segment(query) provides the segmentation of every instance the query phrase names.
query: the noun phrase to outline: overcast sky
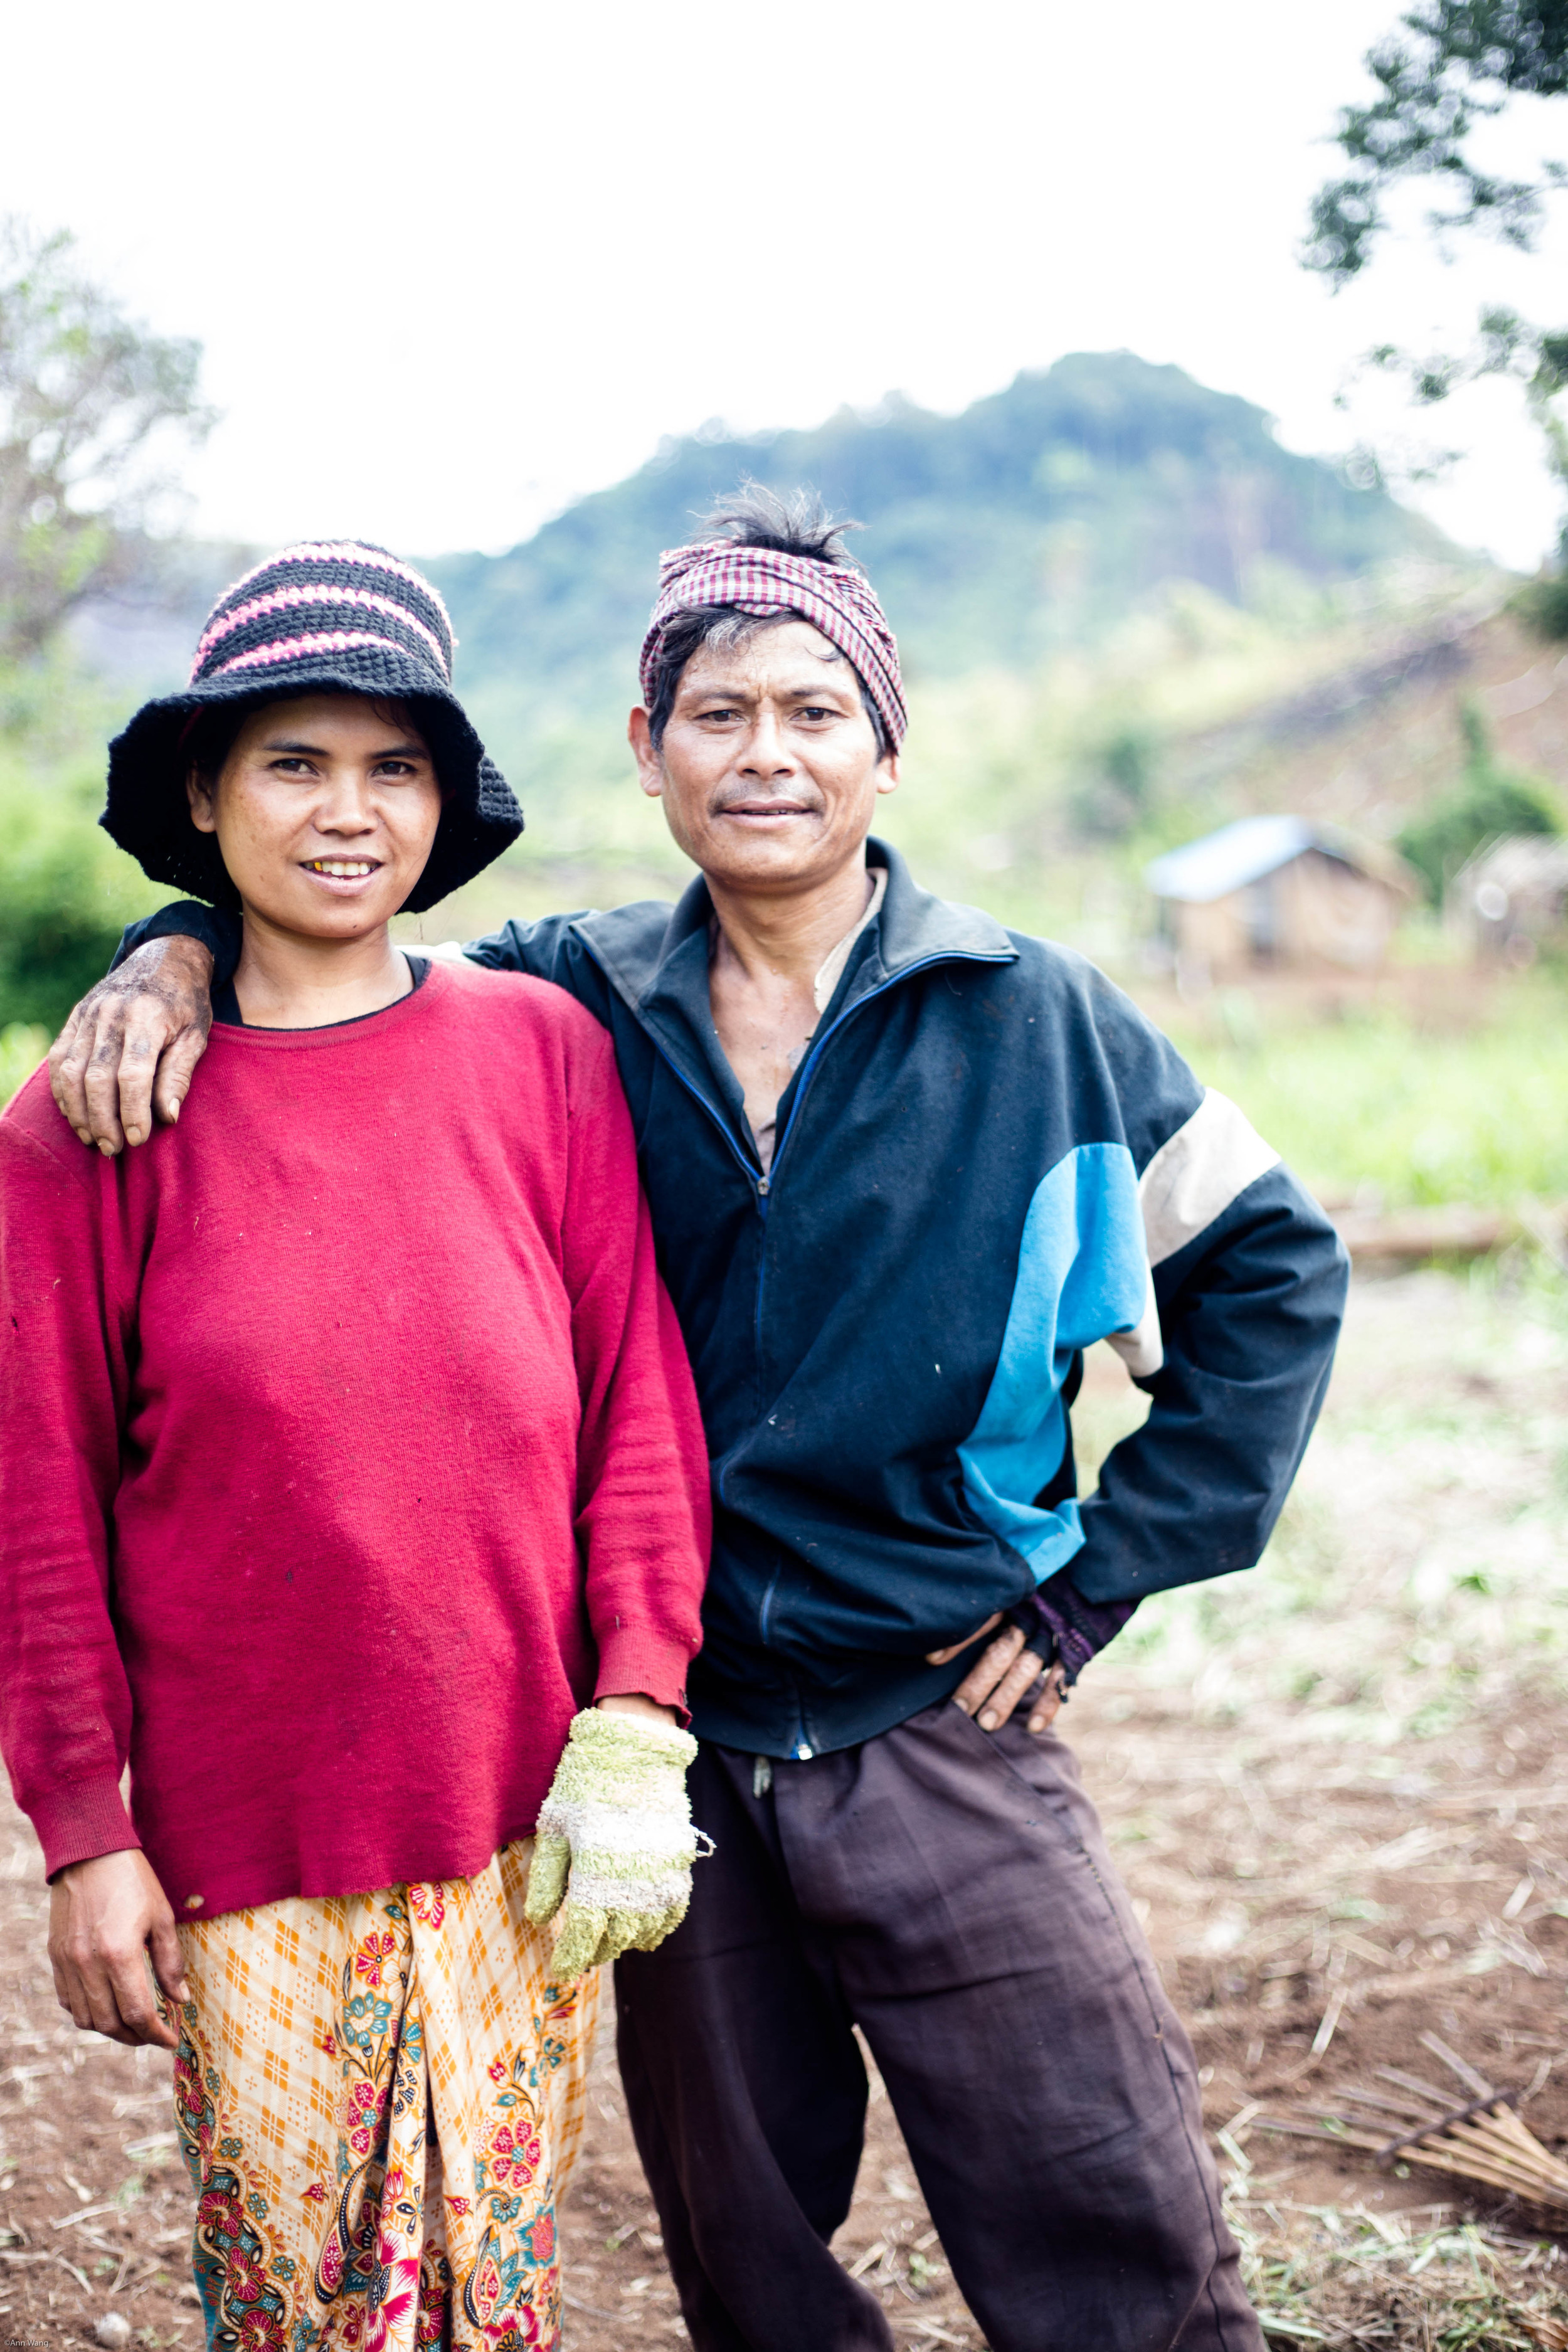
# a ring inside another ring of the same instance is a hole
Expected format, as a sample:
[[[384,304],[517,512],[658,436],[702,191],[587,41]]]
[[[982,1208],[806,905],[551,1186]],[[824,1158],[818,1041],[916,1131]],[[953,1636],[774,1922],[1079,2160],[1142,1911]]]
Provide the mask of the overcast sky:
[[[1333,299],[1293,258],[1337,106],[1364,92],[1361,54],[1397,18],[1399,0],[1318,0],[1310,10],[1257,0],[1126,0],[1115,11],[1052,0],[796,0],[777,7],[446,0],[444,6],[288,0],[236,12],[175,0],[8,11],[0,208],[77,231],[90,261],[157,330],[199,337],[221,423],[191,474],[196,529],[258,541],[350,530],[413,552],[510,545],[575,495],[620,478],[673,434],[721,416],[739,426],[804,425],[894,389],[948,411],[1072,350],[1126,347],[1265,405],[1292,447],[1327,451],[1399,423],[1387,400],[1338,415],[1332,396],[1357,352],[1379,339],[1454,340],[1489,298],[1549,316],[1564,245],[1527,264],[1482,245],[1444,270],[1416,237],[1390,249],[1361,286]],[[1427,425],[1428,436],[1471,453],[1425,504],[1454,535],[1529,567],[1555,533],[1555,502],[1515,399],[1497,389]],[[1527,168],[1555,131],[1541,107],[1500,135]]]

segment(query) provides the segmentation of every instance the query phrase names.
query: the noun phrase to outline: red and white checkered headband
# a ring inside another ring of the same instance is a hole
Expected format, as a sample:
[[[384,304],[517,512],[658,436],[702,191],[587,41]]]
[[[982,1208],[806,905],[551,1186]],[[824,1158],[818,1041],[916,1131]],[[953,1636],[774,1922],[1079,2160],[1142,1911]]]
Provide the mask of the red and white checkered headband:
[[[795,614],[810,622],[852,663],[878,709],[894,751],[901,745],[908,725],[896,641],[870,583],[858,572],[807,558],[724,541],[690,545],[661,554],[658,593],[640,656],[640,677],[645,700],[651,700],[655,663],[666,627],[679,613],[722,604],[762,617]]]

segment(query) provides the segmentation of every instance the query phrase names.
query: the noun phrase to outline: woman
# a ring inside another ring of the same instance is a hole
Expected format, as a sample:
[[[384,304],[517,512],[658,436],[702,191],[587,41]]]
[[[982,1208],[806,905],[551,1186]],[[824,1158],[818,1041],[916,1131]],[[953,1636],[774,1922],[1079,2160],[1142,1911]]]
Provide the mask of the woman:
[[[199,2195],[195,2260],[211,2343],[226,2347],[553,2346],[560,2327],[552,2209],[577,2143],[595,1985],[573,1977],[632,1942],[654,1943],[682,1914],[692,1853],[680,1710],[705,1559],[708,1472],[689,1370],[657,1272],[609,1038],[561,991],[431,962],[391,945],[389,917],[436,903],[516,837],[521,816],[449,688],[450,625],[429,583],[377,548],[296,547],[234,585],[208,618],[187,692],[148,704],[112,747],[106,825],[152,875],[242,910],[245,948],[200,1093],[147,1150],[114,1160],[84,1154],[36,1076],[0,1122],[0,1724],[16,1793],[44,1844],[57,1991],[79,2027],[176,2049],[176,2112]],[[554,1951],[541,1924],[566,1895]],[[544,1832],[530,1893],[528,1832]]]

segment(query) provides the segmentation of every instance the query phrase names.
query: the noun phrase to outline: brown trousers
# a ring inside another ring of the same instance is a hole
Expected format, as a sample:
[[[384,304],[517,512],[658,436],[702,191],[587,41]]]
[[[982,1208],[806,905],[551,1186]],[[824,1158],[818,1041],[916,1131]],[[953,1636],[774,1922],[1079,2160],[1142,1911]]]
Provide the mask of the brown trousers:
[[[848,2209],[861,2149],[868,2082],[851,2024],[859,2024],[879,2065],[948,2261],[993,2352],[1263,2352],[1205,2141],[1191,2046],[1163,1991],[1065,1743],[1011,1725],[989,1737],[947,1702],[861,1746],[805,1761],[773,1762],[771,1790],[753,1793],[753,1759],[705,1744],[692,1773],[693,1814],[717,1847],[698,1867],[689,1916],[660,1948],[617,1963],[620,2062],[631,2115],[690,2336],[699,2352],[890,2352],[895,2340],[880,2306],[827,2250]]]

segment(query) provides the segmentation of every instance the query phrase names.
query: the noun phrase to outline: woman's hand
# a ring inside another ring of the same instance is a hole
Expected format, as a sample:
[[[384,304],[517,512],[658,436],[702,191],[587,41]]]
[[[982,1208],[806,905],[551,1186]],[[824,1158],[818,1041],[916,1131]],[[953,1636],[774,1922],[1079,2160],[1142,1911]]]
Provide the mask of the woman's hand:
[[[697,1741],[668,1720],[672,1711],[639,1695],[605,1701],[574,1717],[563,1755],[539,1817],[524,1908],[531,1924],[542,1927],[560,1915],[551,1963],[561,1982],[573,1979],[631,1949],[652,1949],[680,1923],[689,1906],[698,1843],[686,1790],[686,1771],[698,1754]]]
[[[680,1728],[679,1713],[676,1708],[655,1702],[647,1695],[639,1693],[602,1696],[595,1702],[596,1706],[603,1712],[659,1722],[673,1729]]]
[[[183,2004],[191,1998],[172,1910],[143,1853],[133,1849],[82,1861],[61,1871],[52,1884],[48,1950],[58,2002],[78,2026],[129,2045],[153,2044],[174,2051],[179,2046],[179,2032],[157,2011],[152,1977],[170,2004]]]

